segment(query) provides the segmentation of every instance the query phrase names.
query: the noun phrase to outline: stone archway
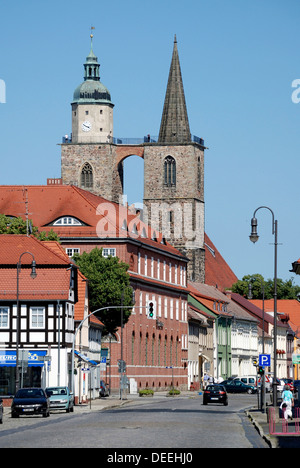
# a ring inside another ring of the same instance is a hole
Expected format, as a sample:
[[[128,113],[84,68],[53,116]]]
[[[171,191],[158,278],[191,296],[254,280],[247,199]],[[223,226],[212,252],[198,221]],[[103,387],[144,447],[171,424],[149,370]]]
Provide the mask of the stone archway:
[[[116,147],[116,158],[117,170],[122,179],[123,201],[128,203],[130,205],[140,203],[138,204],[143,204],[144,178],[144,168],[142,168],[137,159],[144,159],[144,147],[136,145],[132,146],[125,146],[121,145]],[[133,162],[135,158],[137,162]]]

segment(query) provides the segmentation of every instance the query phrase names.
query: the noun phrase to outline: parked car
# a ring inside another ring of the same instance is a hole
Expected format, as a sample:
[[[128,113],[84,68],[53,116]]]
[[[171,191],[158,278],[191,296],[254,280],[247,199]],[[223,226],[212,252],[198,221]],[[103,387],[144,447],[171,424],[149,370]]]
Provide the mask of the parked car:
[[[3,401],[4,400],[0,399],[0,424],[3,424]]]
[[[256,386],[256,376],[254,375],[245,375],[247,376],[236,377],[232,380],[238,380],[242,382],[247,385],[254,386]]]
[[[74,400],[73,393],[71,393],[68,387],[62,386],[64,387],[49,387],[45,389],[46,393],[50,400],[50,410],[64,410],[69,413],[74,411]]]
[[[106,383],[102,380],[100,382],[99,396],[102,397],[109,396],[109,388]]]
[[[230,393],[246,393],[250,394],[258,392],[256,386],[249,385],[245,384],[239,380],[233,380],[227,380],[222,382],[222,386],[224,386],[227,392]]]
[[[18,390],[12,401],[11,410],[12,418],[16,418],[22,415],[41,415],[44,417],[48,417],[50,414],[50,403],[48,398],[44,390],[40,388],[23,388]]]
[[[224,386],[222,385],[208,385],[204,391],[203,396],[203,405],[207,405],[207,403],[216,403],[216,402],[224,404],[226,407],[228,404],[228,398],[226,390]]]

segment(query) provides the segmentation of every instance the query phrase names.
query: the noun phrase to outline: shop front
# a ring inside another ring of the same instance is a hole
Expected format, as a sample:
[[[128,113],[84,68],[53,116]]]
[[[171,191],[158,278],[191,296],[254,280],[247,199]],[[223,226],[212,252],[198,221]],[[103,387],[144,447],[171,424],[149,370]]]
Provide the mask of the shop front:
[[[20,380],[21,387],[43,387],[44,385],[45,373],[43,372],[44,364],[44,359],[47,353],[47,350],[28,350],[28,354],[24,352],[23,356],[27,356],[23,360],[19,358]],[[0,350],[0,397],[8,397],[14,395],[15,391],[16,377],[16,350]]]

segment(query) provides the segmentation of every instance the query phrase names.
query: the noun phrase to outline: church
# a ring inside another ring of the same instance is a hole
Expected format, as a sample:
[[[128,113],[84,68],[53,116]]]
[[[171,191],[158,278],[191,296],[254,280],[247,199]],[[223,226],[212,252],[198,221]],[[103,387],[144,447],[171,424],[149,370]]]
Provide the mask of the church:
[[[127,376],[140,388],[166,389],[172,384],[181,389],[187,389],[191,381],[189,355],[189,282],[204,283],[223,289],[230,286],[237,279],[204,231],[205,220],[204,197],[204,140],[191,134],[179,58],[177,40],[175,36],[159,134],[157,138],[147,135],[137,140],[124,140],[114,136],[113,127],[114,102],[108,88],[101,83],[99,61],[93,50],[93,38],[91,35],[91,48],[84,64],[84,81],[76,87],[71,104],[72,135],[64,137],[61,146],[61,179],[48,179],[46,186],[0,186],[0,213],[13,217],[20,216],[20,206],[24,206],[24,219],[30,212],[33,224],[41,231],[55,231],[60,239],[61,246],[70,258],[76,253],[89,252],[95,247],[102,248],[104,256],[115,256],[129,265],[130,282],[134,292],[136,304],[124,329],[124,342],[122,347],[122,334],[119,328],[114,340],[103,344],[111,348],[111,365],[109,371],[112,388],[119,388],[118,362],[122,348],[124,360],[127,364]],[[132,212],[120,203],[123,195],[124,180],[123,161],[132,154],[144,159],[144,191],[143,210]],[[156,316],[151,321],[145,311],[150,300],[156,304]],[[200,377],[204,358],[197,352],[195,366]]]
[[[75,89],[71,105],[72,119],[72,135],[64,137],[61,147],[61,172],[62,184],[74,185],[100,196],[110,201],[118,203],[122,198],[124,185],[123,162],[129,156],[136,155],[144,159],[144,180],[143,221],[157,231],[162,232],[167,240],[185,256],[189,259],[188,280],[205,282],[205,258],[204,235],[205,214],[204,207],[204,139],[191,135],[178,51],[177,39],[175,35],[175,39],[158,139],[147,136],[133,142],[124,141],[115,137],[113,131],[113,116],[114,106],[110,92],[100,81],[100,65],[93,49],[93,38],[91,34],[91,48],[84,64],[84,81]]]

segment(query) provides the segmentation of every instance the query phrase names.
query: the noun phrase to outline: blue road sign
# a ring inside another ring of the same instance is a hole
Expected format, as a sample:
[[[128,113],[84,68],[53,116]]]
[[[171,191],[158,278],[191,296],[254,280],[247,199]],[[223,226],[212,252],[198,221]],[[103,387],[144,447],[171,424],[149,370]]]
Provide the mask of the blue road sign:
[[[260,354],[259,357],[259,366],[264,366],[268,367],[271,366],[271,355],[269,354]]]

